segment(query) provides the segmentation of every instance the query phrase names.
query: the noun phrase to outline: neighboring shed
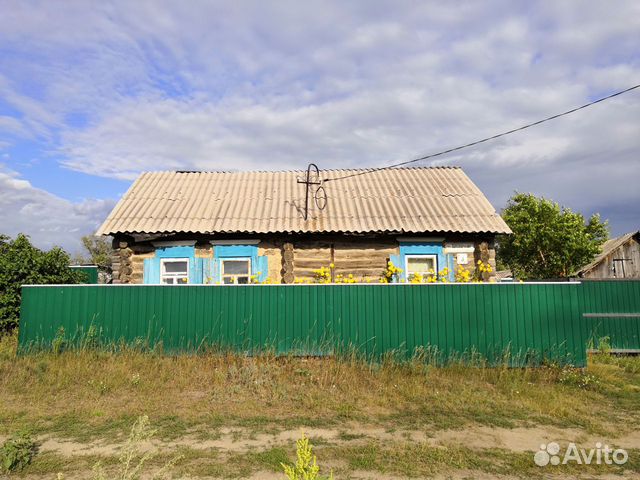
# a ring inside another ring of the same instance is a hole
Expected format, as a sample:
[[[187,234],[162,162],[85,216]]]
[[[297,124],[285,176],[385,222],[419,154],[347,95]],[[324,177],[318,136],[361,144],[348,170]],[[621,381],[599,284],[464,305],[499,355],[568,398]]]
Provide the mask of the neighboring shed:
[[[459,167],[404,168],[375,171],[355,170],[325,170],[315,181],[321,182],[328,200],[324,209],[311,198],[308,216],[304,214],[306,186],[297,182],[307,173],[299,171],[271,172],[165,172],[143,173],[121,199],[96,234],[114,236],[114,283],[248,283],[252,281],[269,281],[279,283],[310,280],[315,269],[333,264],[332,279],[351,274],[358,282],[376,282],[390,259],[404,270],[399,279],[404,282],[411,273],[450,268],[449,278],[458,264],[471,269],[479,259],[495,267],[494,239],[496,234],[510,233],[509,228],[482,193]],[[347,177],[323,183],[324,178]]]
[[[601,254],[596,257],[593,262],[582,268],[578,273],[578,277],[589,278],[640,278],[640,232],[637,231],[628,233],[619,237],[609,240],[603,245]]]

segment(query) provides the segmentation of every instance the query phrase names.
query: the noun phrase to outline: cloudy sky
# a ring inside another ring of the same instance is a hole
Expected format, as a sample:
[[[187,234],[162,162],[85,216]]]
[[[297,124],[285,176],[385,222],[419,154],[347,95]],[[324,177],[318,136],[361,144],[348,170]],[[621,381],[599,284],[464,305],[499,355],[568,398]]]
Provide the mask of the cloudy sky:
[[[428,154],[530,122],[640,83],[640,1],[614,2],[380,2],[280,1],[188,2],[134,1],[113,2],[0,0],[0,233],[27,232],[41,248],[59,244],[74,251],[81,235],[94,231],[140,170],[299,169],[314,161],[322,168],[379,166]],[[438,164],[461,165],[500,211],[514,190],[547,196],[587,215],[597,211],[609,220],[613,235],[640,228],[640,89],[568,117],[438,160]]]

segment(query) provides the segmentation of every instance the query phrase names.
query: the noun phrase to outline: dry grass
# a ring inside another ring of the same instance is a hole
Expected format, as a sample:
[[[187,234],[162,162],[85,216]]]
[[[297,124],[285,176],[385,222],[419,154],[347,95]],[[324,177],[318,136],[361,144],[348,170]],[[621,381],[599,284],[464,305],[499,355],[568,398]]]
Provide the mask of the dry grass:
[[[117,354],[100,351],[68,351],[57,355],[42,352],[15,358],[15,337],[0,338],[0,436],[27,428],[35,434],[84,442],[108,439],[113,442],[125,435],[136,416],[148,414],[161,439],[168,441],[189,435],[202,440],[219,438],[222,431],[235,428],[254,434],[306,427],[339,428],[346,422],[389,431],[409,429],[431,432],[481,425],[509,428],[519,426],[550,425],[600,435],[619,435],[637,427],[640,416],[640,359],[593,358],[586,372],[591,383],[581,387],[584,373],[547,367],[531,369],[481,368],[454,364],[440,369],[418,362],[377,364],[350,358],[306,359],[266,355],[250,358],[232,354],[206,353],[195,356],[158,356],[126,349]],[[347,449],[341,459],[328,445],[320,445],[346,472],[367,467],[349,457]],[[245,455],[241,476],[261,466],[261,462]],[[345,438],[352,434],[354,443],[360,438],[357,432],[344,432]],[[514,459],[504,471],[518,470]],[[370,469],[381,470],[380,461],[375,461]],[[470,460],[463,468],[476,468]],[[447,465],[435,462],[438,471]],[[434,472],[420,467],[425,474]]]

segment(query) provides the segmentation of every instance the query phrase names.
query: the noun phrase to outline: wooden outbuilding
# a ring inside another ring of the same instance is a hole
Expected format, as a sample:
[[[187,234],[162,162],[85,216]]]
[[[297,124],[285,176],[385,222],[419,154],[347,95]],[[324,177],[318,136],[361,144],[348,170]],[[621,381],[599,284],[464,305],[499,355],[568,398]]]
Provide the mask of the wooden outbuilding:
[[[640,231],[628,233],[619,237],[609,240],[603,245],[601,254],[596,257],[593,261],[578,272],[578,276],[583,278],[622,279],[636,279],[640,278]]]

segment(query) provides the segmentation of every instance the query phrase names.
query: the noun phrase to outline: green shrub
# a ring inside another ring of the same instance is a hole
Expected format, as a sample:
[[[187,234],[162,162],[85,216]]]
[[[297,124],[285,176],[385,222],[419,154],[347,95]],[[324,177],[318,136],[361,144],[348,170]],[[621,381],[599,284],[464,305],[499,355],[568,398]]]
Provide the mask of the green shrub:
[[[23,470],[31,461],[36,452],[36,445],[30,436],[26,433],[19,433],[5,441],[0,450],[0,472],[7,473]]]
[[[6,236],[0,234],[0,334],[12,331],[18,326],[21,297],[21,286],[25,284],[74,284],[81,283],[84,277],[83,273],[69,268],[70,259],[67,253],[58,247],[45,252],[33,246],[27,236],[20,234],[13,240]]]

